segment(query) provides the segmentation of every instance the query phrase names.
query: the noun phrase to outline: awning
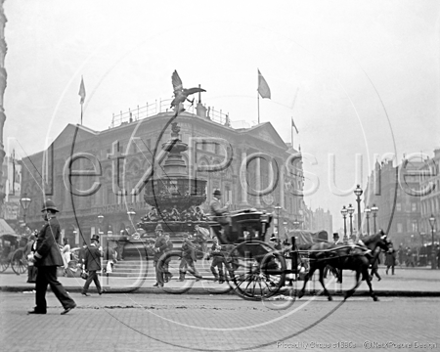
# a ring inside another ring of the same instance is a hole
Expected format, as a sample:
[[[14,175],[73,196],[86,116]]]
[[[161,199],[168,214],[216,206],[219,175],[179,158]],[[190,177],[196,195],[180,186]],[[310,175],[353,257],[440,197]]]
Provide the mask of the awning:
[[[14,231],[4,219],[0,219],[0,236],[3,235],[7,234],[10,235],[14,235],[18,237],[18,235],[16,235]]]
[[[320,242],[325,242],[328,240],[327,237],[327,232],[323,230],[321,231],[316,232],[312,232],[307,230],[290,230],[288,234],[290,238],[292,236],[296,237],[297,245],[311,245]]]

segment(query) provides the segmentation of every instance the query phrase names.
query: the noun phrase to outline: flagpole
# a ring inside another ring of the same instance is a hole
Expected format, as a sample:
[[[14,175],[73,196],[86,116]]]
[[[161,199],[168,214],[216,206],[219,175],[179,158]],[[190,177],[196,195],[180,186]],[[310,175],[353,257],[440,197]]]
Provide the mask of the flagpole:
[[[291,141],[292,149],[294,149],[293,133],[292,119],[291,121]]]
[[[81,75],[81,81],[80,86],[79,93],[78,93],[81,98],[80,100],[81,110],[81,119],[80,124],[83,125],[83,106],[86,95],[86,93],[84,85],[83,77]]]
[[[259,93],[257,88],[257,98],[258,114],[258,124],[260,124],[260,115],[259,100]]]

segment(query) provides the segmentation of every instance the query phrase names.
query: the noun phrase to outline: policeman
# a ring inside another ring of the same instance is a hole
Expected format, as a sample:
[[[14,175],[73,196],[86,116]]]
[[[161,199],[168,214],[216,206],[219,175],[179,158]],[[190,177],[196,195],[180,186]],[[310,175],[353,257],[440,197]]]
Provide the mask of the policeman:
[[[28,312],[28,314],[47,314],[47,308],[46,297],[47,286],[50,285],[51,289],[64,308],[62,315],[66,314],[71,310],[76,307],[76,304],[66,291],[62,285],[57,279],[57,267],[64,265],[59,245],[60,241],[60,225],[55,215],[59,211],[52,200],[48,200],[43,204],[42,211],[42,216],[45,221],[45,224],[38,234],[36,249],[34,256],[35,265],[38,269],[36,281],[36,295],[35,297],[36,305],[33,310]]]

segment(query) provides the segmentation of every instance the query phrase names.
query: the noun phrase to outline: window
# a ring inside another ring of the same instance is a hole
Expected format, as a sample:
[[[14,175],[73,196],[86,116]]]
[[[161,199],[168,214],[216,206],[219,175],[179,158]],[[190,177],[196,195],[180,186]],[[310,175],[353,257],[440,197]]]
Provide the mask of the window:
[[[412,232],[416,232],[414,233],[418,232],[418,226],[417,221],[413,221],[412,224]]]
[[[403,228],[402,223],[397,223],[397,233],[401,233],[403,232]]]
[[[412,204],[411,202],[411,210],[412,212],[416,212],[417,210],[417,203],[413,202]]]
[[[401,203],[397,203],[396,206],[396,211],[401,211],[402,209]]]

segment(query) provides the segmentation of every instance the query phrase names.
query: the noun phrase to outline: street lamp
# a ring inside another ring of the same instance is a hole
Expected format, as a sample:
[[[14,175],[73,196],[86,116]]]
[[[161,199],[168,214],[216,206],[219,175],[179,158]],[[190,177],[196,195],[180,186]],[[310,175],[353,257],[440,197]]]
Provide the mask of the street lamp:
[[[373,206],[371,208],[372,214],[373,212],[374,228],[374,234],[376,234],[377,230],[376,218],[377,216],[378,208],[374,203]]]
[[[346,222],[346,218],[348,211],[346,207],[344,205],[341,211],[342,217],[343,215],[344,225],[344,237],[343,241],[346,242],[347,240],[347,235]]]
[[[277,222],[276,231],[278,239],[279,239],[279,224],[280,214],[281,206],[278,204],[274,207],[277,213]]]
[[[98,218],[98,223],[99,225],[98,230],[98,234],[101,234],[102,230],[101,232],[101,226],[103,222],[104,218],[104,215],[100,214],[96,217]]]
[[[127,211],[127,215],[128,215],[131,222],[132,219],[136,214],[135,210],[132,208],[131,208]]]
[[[429,219],[429,222],[431,226],[432,247],[431,250],[431,269],[436,269],[435,258],[434,238],[434,228],[436,221],[436,219],[432,213]]]
[[[24,225],[26,225],[26,218],[27,210],[31,202],[31,198],[27,197],[27,195],[25,192],[23,196],[20,200],[21,207],[23,208],[23,217]]]
[[[352,221],[354,210],[355,212],[354,206],[353,208],[352,204],[349,204],[349,207],[347,209],[350,219],[350,238],[353,234],[353,221]]]
[[[370,233],[369,224],[369,219],[371,211],[371,210],[368,206],[365,210],[366,215],[367,229],[367,234],[369,237]]]
[[[362,233],[361,232],[361,210],[360,204],[361,198],[360,198],[363,193],[363,191],[360,187],[360,185],[357,185],[356,190],[355,188],[354,193],[356,196],[357,205],[358,215],[358,234]]]

